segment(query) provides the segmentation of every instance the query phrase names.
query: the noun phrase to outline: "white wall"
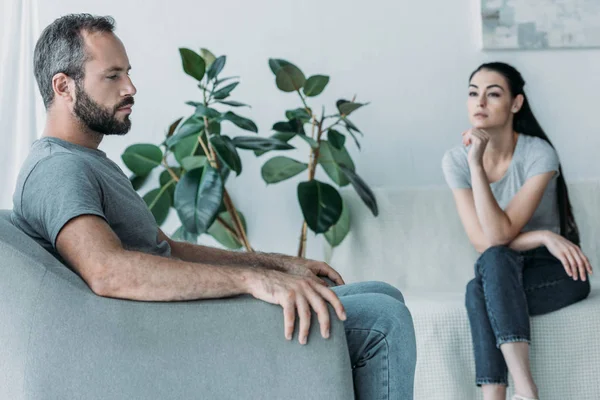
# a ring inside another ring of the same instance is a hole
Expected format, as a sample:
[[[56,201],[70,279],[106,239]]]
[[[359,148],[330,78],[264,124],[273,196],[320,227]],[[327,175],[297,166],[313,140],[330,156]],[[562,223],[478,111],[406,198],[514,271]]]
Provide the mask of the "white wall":
[[[117,33],[125,44],[133,67],[132,76],[138,89],[132,131],[125,137],[107,139],[100,147],[119,163],[122,149],[135,142],[159,142],[169,122],[192,111],[183,101],[199,98],[193,80],[182,72],[177,49],[207,47],[216,53],[229,55],[225,74],[241,75],[242,83],[236,91],[235,99],[249,103],[254,107],[243,112],[258,124],[261,135],[267,136],[272,123],[282,119],[285,110],[299,105],[295,96],[279,92],[267,64],[268,57],[284,58],[296,63],[308,75],[318,73],[330,75],[332,79],[325,93],[311,103],[316,110],[325,103],[330,111],[336,99],[358,94],[358,101],[370,101],[371,105],[357,112],[353,120],[365,133],[362,153],[350,146],[360,175],[373,186],[393,185],[414,186],[444,184],[439,162],[446,149],[459,143],[460,133],[469,127],[465,106],[467,82],[470,72],[484,61],[499,60],[512,63],[521,70],[528,83],[526,87],[535,112],[559,151],[567,178],[573,180],[600,178],[600,131],[598,122],[600,81],[600,49],[527,52],[482,52],[479,47],[478,0],[397,1],[385,0],[358,1],[326,0],[231,0],[209,1],[175,0],[115,1],[45,0],[40,2],[40,27],[45,26],[62,14],[77,12],[113,15],[117,22]],[[267,188],[260,177],[260,167],[269,156],[256,160],[249,154],[244,159],[244,174],[229,182],[234,198],[249,220],[251,241],[259,250],[295,252],[301,219],[295,195],[295,180]],[[321,257],[321,246],[313,241],[309,248],[309,256]],[[174,230],[173,217],[167,231]]]
[[[0,189],[0,209],[12,207],[12,195],[21,164],[25,161],[31,144],[39,135],[43,126],[45,114],[41,98],[38,94],[32,67],[34,46],[39,35],[38,27],[37,0],[2,0],[0,7],[0,144]]]

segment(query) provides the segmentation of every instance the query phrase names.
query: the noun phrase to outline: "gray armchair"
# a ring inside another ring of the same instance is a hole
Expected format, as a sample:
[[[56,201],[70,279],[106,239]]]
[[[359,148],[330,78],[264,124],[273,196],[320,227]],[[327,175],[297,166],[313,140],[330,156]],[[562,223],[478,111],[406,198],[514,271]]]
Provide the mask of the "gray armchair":
[[[96,296],[78,276],[11,224],[9,211],[3,210],[0,216],[0,399],[128,399],[345,399],[353,399],[352,374],[342,322],[332,317],[331,338],[322,340],[314,315],[308,346],[300,346],[297,341],[285,341],[281,308],[244,296],[226,299],[168,303],[127,301]]]

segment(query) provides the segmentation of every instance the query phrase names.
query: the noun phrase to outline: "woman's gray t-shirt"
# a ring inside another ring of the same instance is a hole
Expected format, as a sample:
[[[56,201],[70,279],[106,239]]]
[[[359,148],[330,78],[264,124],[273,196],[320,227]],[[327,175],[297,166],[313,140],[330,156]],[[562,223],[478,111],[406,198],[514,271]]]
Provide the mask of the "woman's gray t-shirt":
[[[13,197],[14,206],[11,218],[14,224],[62,261],[56,249],[56,240],[59,233],[66,223],[72,219],[81,215],[95,215],[105,220],[120,239],[124,248],[166,257],[170,256],[170,245],[165,241],[158,241],[158,225],[143,199],[138,194],[123,171],[101,151],[87,148],[53,137],[45,137],[33,143],[29,155],[21,169]]]
[[[560,235],[560,221],[557,198],[557,181],[559,166],[559,160],[556,152],[549,143],[540,138],[519,133],[517,142],[510,165],[503,177],[490,185],[493,194],[500,207],[504,210],[516,194],[528,179],[534,176],[553,171],[557,172],[547,186],[540,203],[529,222],[525,226],[522,231],[549,230]],[[442,167],[446,181],[451,189],[471,189],[471,176],[468,161],[468,152],[470,147],[458,146],[447,151],[442,159]]]

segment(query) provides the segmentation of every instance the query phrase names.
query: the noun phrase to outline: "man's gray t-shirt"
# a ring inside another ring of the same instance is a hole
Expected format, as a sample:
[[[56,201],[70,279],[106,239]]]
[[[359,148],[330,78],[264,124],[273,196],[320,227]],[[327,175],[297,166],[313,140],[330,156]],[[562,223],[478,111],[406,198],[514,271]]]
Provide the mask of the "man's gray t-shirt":
[[[490,184],[493,194],[500,207],[504,210],[516,194],[528,179],[534,176],[553,171],[557,172],[549,182],[538,207],[530,220],[521,231],[549,230],[560,235],[560,221],[557,198],[557,181],[559,166],[559,160],[556,151],[543,139],[523,134],[519,134],[511,162],[507,171],[501,179]],[[471,176],[468,161],[468,152],[470,147],[458,146],[446,152],[443,158],[442,166],[446,181],[451,189],[471,188]]]
[[[45,137],[34,142],[27,159],[21,169],[13,197],[12,222],[60,260],[62,259],[56,250],[56,238],[61,230],[71,219],[83,215],[95,215],[104,219],[120,239],[124,248],[165,257],[170,257],[170,246],[166,241],[158,242],[158,227],[154,218],[144,201],[133,188],[130,181],[120,168],[101,151],[84,147],[53,137]]]

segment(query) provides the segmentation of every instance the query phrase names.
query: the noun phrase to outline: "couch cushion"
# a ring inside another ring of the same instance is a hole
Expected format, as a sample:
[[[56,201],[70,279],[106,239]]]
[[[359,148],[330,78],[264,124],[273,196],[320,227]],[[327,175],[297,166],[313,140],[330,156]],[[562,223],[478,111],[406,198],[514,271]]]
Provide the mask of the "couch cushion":
[[[413,316],[417,341],[418,358],[415,379],[415,400],[478,399],[481,392],[475,387],[475,368],[469,324],[464,302],[464,292],[404,292],[405,300]],[[577,392],[580,399],[594,399],[600,392],[600,346],[596,345],[597,333],[600,329],[600,289],[593,289],[588,298],[580,302],[552,313],[531,318],[532,341],[531,358],[533,375],[540,390],[540,399],[567,399]]]

